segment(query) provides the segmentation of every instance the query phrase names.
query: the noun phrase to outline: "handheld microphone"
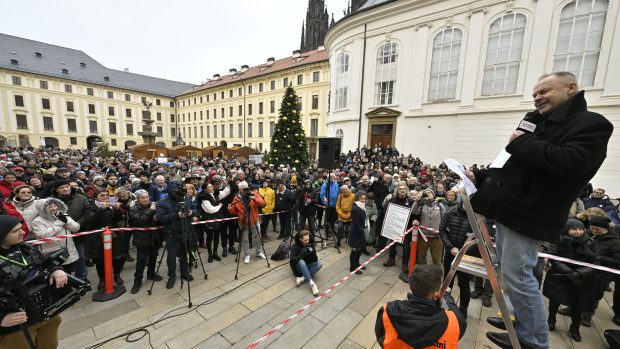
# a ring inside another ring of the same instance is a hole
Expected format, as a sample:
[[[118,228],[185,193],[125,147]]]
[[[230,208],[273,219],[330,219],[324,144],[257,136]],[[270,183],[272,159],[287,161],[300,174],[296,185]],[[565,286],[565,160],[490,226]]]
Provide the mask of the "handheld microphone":
[[[533,133],[535,130],[539,121],[536,114],[534,112],[530,112],[525,115],[525,116],[521,121],[517,127],[517,131],[518,130],[528,133]]]

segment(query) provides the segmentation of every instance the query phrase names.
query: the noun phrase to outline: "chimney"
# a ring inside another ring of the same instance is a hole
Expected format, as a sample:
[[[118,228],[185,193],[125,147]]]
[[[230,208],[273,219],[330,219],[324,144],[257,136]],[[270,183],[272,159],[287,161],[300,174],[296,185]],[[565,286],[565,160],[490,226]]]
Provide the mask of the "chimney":
[[[267,63],[269,64],[273,64],[275,62],[275,58],[274,57],[270,57],[267,59]]]
[[[233,75],[237,72],[237,69],[235,68],[231,68],[230,70],[229,68],[229,72],[232,76]]]
[[[19,63],[17,59],[10,59],[10,63],[16,65],[20,64]]]
[[[220,74],[214,74],[213,77],[215,79],[219,79],[220,78]]]
[[[301,50],[294,50],[292,53],[292,57],[295,58],[299,57],[301,52]]]
[[[321,45],[322,46],[318,46],[317,51],[323,51],[325,50],[325,46]]]
[[[249,66],[247,65],[242,65],[241,68],[241,72],[244,72],[248,70],[249,68]]]

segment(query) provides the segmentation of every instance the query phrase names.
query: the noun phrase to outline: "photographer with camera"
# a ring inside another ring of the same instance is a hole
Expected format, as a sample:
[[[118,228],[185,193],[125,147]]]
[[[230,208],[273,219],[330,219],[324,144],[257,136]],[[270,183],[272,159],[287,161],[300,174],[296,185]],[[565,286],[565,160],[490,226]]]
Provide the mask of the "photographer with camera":
[[[49,275],[45,281],[49,280],[49,288],[52,284],[57,288],[64,287],[68,281],[67,274],[53,261],[46,261],[39,251],[22,243],[24,234],[21,224],[17,218],[6,215],[0,215],[0,343],[3,348],[20,349],[28,349],[29,345],[24,333],[20,333],[20,326],[26,326],[36,348],[58,348],[58,329],[62,319],[58,315],[47,321],[42,321],[33,303],[20,304],[19,294],[10,289],[12,285],[18,286],[24,283],[33,271],[43,272]]]
[[[194,239],[191,228],[191,222],[197,220],[198,212],[196,207],[193,201],[187,199],[183,187],[176,182],[170,182],[168,185],[168,196],[157,203],[156,208],[156,219],[163,225],[163,229],[166,239],[168,275],[167,289],[171,289],[174,285],[176,278],[176,258],[180,257],[180,265],[181,277],[188,282],[194,280],[193,276],[190,274],[187,255]],[[188,231],[182,228],[190,226]]]
[[[244,263],[248,264],[250,260],[248,229],[253,232],[253,239],[255,239],[256,256],[262,259],[266,259],[260,240],[260,229],[258,225],[258,209],[265,206],[265,200],[257,193],[248,189],[248,183],[242,180],[238,185],[238,193],[234,198],[232,203],[228,207],[228,213],[237,215],[241,233],[242,250],[245,255]]]
[[[441,220],[446,208],[435,200],[435,196],[434,191],[430,189],[425,189],[421,195],[421,199],[415,202],[412,209],[412,214],[420,217],[419,222],[416,218],[413,223],[415,225],[421,225],[425,227],[435,229],[433,231],[423,228],[422,229],[428,240],[419,239],[417,245],[417,253],[416,264],[426,264],[428,251],[430,251],[433,263],[441,267],[442,265],[443,245],[438,232]]]

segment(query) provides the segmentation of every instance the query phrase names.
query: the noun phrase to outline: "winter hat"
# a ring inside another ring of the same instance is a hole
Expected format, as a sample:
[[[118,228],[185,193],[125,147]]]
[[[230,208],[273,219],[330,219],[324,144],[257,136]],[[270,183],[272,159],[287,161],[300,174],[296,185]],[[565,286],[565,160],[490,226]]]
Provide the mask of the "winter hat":
[[[564,231],[566,232],[571,229],[576,228],[585,228],[584,224],[579,220],[574,218],[569,218],[564,227]]]
[[[52,182],[52,192],[56,191],[57,188],[64,185],[69,185],[70,183],[70,181],[62,179],[58,179],[60,180],[54,180],[56,181]]]
[[[7,215],[0,215],[0,242],[3,241],[6,236],[20,221],[19,219],[13,216]]]
[[[589,218],[589,224],[591,227],[593,226],[608,229],[610,225],[611,219],[606,216],[598,217],[600,216],[593,216]]]
[[[29,185],[23,184],[25,185],[20,185],[14,188],[12,191],[14,195],[18,195],[17,194],[21,189],[26,188],[30,189],[33,194],[35,192],[35,188]]]

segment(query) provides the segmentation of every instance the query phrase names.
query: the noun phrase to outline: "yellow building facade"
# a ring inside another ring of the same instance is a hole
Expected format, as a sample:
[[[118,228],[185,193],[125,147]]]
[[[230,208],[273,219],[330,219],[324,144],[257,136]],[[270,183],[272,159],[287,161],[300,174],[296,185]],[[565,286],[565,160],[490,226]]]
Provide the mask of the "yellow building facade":
[[[246,146],[254,148],[262,152],[268,150],[278,117],[281,102],[287,85],[293,85],[301,103],[301,120],[305,131],[311,158],[315,158],[318,145],[318,137],[325,135],[329,103],[329,72],[328,55],[324,48],[319,49],[302,53],[294,52],[292,56],[277,60],[269,58],[266,63],[252,67],[242,66],[239,70],[231,69],[227,75],[215,74],[212,79],[177,96],[176,100],[179,128],[185,142],[201,148],[214,145],[230,147],[235,146]]]

